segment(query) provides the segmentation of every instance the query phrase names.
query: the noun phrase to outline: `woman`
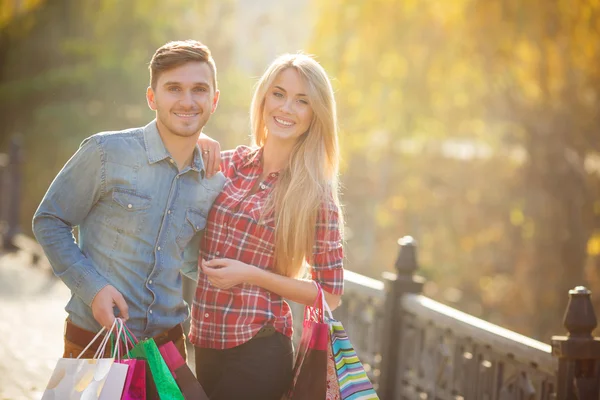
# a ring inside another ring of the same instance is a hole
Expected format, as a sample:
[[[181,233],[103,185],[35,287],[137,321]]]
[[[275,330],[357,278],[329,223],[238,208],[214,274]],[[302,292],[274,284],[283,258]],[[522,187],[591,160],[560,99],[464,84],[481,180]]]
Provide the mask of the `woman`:
[[[317,295],[316,281],[322,286],[328,303],[334,307],[338,305],[343,289],[342,221],[338,197],[337,178],[339,159],[335,101],[331,84],[323,68],[308,55],[282,55],[271,64],[258,82],[251,105],[251,120],[253,147],[242,146],[222,153],[221,169],[227,179],[224,189],[217,198],[209,214],[201,252],[202,262],[192,310],[190,340],[195,345],[197,377],[211,399],[279,399],[289,387],[292,377],[293,359],[291,310],[284,299],[311,306]],[[311,279],[300,279],[308,271]]]

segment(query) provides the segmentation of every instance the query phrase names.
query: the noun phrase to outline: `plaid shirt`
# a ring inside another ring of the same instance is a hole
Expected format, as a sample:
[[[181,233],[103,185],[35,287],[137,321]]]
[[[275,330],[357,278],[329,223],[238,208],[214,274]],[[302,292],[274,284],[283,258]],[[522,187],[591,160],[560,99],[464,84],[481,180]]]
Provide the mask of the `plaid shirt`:
[[[227,179],[224,188],[215,201],[209,213],[200,255],[203,259],[225,258],[234,259],[270,271],[274,271],[274,217],[272,212],[260,219],[262,209],[278,177],[278,173],[272,173],[262,182],[255,194],[249,194],[262,173],[261,159],[263,150],[240,145],[237,149],[222,152],[221,168]],[[288,337],[292,337],[292,314],[289,306],[282,297],[261,287],[244,283],[223,291],[211,285],[200,268],[197,287],[192,307],[192,321],[189,340],[195,345],[204,348],[225,349],[234,347],[249,341],[264,325],[273,325],[275,329]],[[318,281],[326,291],[340,296],[343,291],[343,253],[337,206],[331,202],[322,206],[317,221],[315,241],[313,252],[312,279]]]

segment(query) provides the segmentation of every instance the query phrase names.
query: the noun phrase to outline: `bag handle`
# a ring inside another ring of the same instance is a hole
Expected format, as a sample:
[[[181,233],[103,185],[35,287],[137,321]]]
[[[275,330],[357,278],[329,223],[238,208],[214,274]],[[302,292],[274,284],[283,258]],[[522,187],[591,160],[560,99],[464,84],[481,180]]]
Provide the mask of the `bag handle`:
[[[101,335],[101,334],[107,329],[103,326],[99,332],[96,335],[80,353],[77,357],[76,359],[80,359],[81,357],[91,346]],[[113,323],[113,324],[108,332],[112,331],[113,327],[116,322],[116,319]],[[101,343],[102,344],[106,339],[106,335]]]
[[[117,319],[116,317],[111,327],[107,332],[101,343],[96,351],[93,358],[96,359],[103,357],[106,351],[106,348],[112,336],[113,330],[117,329]],[[111,352],[112,354],[112,350],[111,348]]]
[[[115,340],[116,344],[112,344],[112,336],[111,339],[111,343],[113,346],[113,352],[112,356],[115,360],[120,361],[121,359],[121,341],[124,341],[126,351],[125,354],[129,354],[129,348],[126,334],[124,333],[124,329],[125,325],[123,320],[121,318],[117,318],[118,322],[118,331]]]
[[[126,357],[130,350],[129,344],[133,348],[135,344],[130,336],[136,337],[129,331],[129,332],[124,320],[120,318],[118,318],[119,331],[115,340],[111,335],[111,345],[114,346],[116,345],[118,352],[118,360],[122,359],[121,358],[121,346],[124,345],[125,349],[123,357],[127,358]]]
[[[331,309],[327,303],[327,301],[325,298],[325,292],[321,286],[320,282],[314,281],[313,282],[319,291],[317,298],[317,300],[320,295],[321,299],[321,308],[326,311],[328,315],[329,313],[329,319],[334,319],[332,312],[331,314]],[[316,299],[315,302],[316,304]]]
[[[310,306],[305,306],[304,315],[304,320],[314,320],[321,323],[324,321],[323,314],[322,294],[322,290],[320,286],[317,282],[313,281],[317,288],[317,295],[314,302],[312,307]]]

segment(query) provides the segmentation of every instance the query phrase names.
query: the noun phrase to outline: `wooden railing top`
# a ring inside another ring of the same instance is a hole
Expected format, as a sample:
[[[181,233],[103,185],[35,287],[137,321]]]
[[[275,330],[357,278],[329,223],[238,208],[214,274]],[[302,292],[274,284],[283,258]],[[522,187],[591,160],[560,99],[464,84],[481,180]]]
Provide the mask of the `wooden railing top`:
[[[509,354],[522,362],[530,362],[540,369],[550,373],[555,373],[558,365],[556,359],[551,356],[551,346],[544,343],[493,324],[440,303],[421,295],[413,294],[406,294],[402,299],[402,304],[405,310],[415,315],[420,319],[425,319],[436,325],[471,339],[475,342],[490,346],[493,351]]]

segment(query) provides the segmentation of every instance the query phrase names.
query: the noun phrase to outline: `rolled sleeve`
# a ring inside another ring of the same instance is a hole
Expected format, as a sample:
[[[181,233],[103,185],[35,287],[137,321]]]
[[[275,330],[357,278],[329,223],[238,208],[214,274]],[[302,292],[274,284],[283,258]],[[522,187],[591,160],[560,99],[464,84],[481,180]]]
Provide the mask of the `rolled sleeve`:
[[[105,278],[98,273],[91,260],[82,253],[76,242],[72,232],[73,228],[81,223],[102,194],[104,174],[102,149],[93,137],[85,140],[79,149],[58,174],[50,186],[33,218],[33,231],[36,238],[44,250],[56,275],[61,278],[70,290],[89,306],[98,292],[109,283]]]
[[[313,248],[313,259],[311,272],[313,280],[319,283],[324,290],[335,295],[343,295],[344,278],[343,261],[344,257],[343,244],[343,240],[340,227],[339,212],[336,205],[332,203],[321,209],[317,219],[316,235],[315,244]]]

